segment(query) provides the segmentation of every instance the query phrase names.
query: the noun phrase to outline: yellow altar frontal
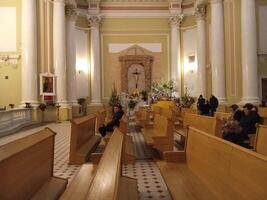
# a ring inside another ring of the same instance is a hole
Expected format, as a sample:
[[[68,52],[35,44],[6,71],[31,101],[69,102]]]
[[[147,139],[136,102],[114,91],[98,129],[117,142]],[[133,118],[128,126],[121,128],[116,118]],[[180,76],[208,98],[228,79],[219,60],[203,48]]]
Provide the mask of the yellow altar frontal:
[[[174,103],[173,101],[158,101],[157,103],[153,104],[152,103],[152,108],[154,111],[154,107],[158,107],[170,109],[169,108],[176,105]]]

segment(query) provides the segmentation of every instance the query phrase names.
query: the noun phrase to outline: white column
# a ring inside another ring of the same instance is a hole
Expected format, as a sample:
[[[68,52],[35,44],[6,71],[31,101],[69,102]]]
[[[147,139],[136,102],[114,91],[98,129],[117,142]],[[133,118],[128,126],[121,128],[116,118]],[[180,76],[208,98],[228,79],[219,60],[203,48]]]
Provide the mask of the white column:
[[[181,96],[181,76],[180,57],[180,33],[179,28],[184,16],[185,15],[181,14],[179,15],[175,15],[170,17],[169,21],[171,26],[171,65],[170,78],[175,82],[177,86],[177,90],[178,96]]]
[[[243,90],[242,99],[242,103],[259,103],[258,84],[258,77],[257,54],[257,48],[256,21],[255,0],[241,0],[241,23],[242,45],[242,84]]]
[[[72,4],[66,6],[66,14],[67,20],[66,24],[67,52],[67,84],[68,102],[71,103],[77,103],[77,95],[76,90],[77,92],[76,72],[76,51],[75,24],[77,16],[76,10],[76,6]]]
[[[100,56],[100,33],[99,28],[101,24],[101,17],[97,15],[91,15],[93,16],[88,16],[88,21],[89,25],[91,28],[91,37],[90,41],[91,45],[91,60],[90,64],[91,82],[91,104],[97,104],[95,105],[101,104],[101,75]]]
[[[218,99],[220,103],[226,103],[226,94],[225,73],[225,59],[224,38],[224,23],[223,8],[223,4],[222,0],[211,0],[211,36],[212,66],[212,94],[216,96]]]
[[[197,21],[197,53],[198,73],[198,93],[203,95],[203,97],[207,97],[206,84],[206,37],[206,25],[205,21],[206,11],[206,6],[205,4],[201,4],[197,6],[194,14],[195,14]]]
[[[56,86],[57,102],[64,106],[68,105],[67,104],[67,90],[66,83],[67,85],[66,56],[66,33],[65,28],[66,30],[65,17],[65,1],[63,0],[54,0],[53,21],[53,43],[54,67],[56,78]]]
[[[21,82],[22,90],[22,103],[28,102],[32,104],[38,104],[37,79],[37,25],[36,18],[37,20],[36,11],[36,0],[22,0],[22,31],[21,35],[22,45],[22,78]]]

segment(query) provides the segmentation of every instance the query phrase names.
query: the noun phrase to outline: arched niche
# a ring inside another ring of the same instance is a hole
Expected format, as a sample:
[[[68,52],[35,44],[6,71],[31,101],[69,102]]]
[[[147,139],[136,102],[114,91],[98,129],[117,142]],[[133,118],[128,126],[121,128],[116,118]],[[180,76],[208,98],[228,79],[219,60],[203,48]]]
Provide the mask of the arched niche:
[[[135,68],[132,66],[142,66],[144,75],[144,88],[146,91],[150,91],[151,87],[151,73],[153,61],[153,56],[149,55],[146,55],[144,49],[138,46],[134,46],[130,48],[129,49],[125,55],[120,56],[119,58],[121,65],[121,91],[123,92],[130,93],[128,83],[129,85],[128,73],[129,69]]]

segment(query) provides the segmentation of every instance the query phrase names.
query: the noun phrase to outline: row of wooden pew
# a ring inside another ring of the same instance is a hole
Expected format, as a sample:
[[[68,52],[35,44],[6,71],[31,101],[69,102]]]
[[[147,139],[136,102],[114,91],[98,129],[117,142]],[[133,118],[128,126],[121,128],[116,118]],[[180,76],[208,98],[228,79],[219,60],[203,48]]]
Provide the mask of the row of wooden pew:
[[[107,196],[99,199],[109,199],[110,196],[113,199],[124,199],[130,195],[129,199],[137,199],[137,189],[136,180],[121,176],[121,164],[135,161],[133,150],[132,138],[127,135],[128,129],[128,121],[125,115],[121,121],[120,126],[111,136],[104,148],[104,152],[100,153],[96,156],[97,160],[93,158],[93,164],[85,164],[93,153],[97,146],[101,141],[101,136],[95,134],[96,130],[96,122],[99,126],[105,119],[105,110],[100,110],[96,115],[89,115],[71,121],[71,132],[69,164],[83,164],[79,172],[70,187],[65,191],[68,180],[53,176],[54,151],[55,137],[56,133],[48,128],[26,137],[7,144],[0,147],[0,199],[44,199],[46,200],[57,199],[61,196],[62,199],[88,199],[93,199],[99,195],[104,195],[97,188],[101,188],[101,183],[114,185],[113,189],[105,186],[102,191],[107,191]],[[106,177],[102,174],[108,173]],[[64,192],[63,196],[60,195]]]
[[[202,200],[227,199],[231,200],[238,199],[243,200],[247,199],[262,200],[267,198],[267,157],[247,149],[241,147],[210,134],[204,132],[193,127],[189,127],[186,143],[185,151],[172,152],[165,152],[164,155],[165,161],[158,161],[157,164],[169,189],[173,199],[197,199]]]
[[[173,135],[172,130],[176,133],[181,136],[180,144],[183,148],[187,137],[188,127],[191,126],[205,132],[218,137],[222,139],[222,129],[225,119],[228,119],[231,115],[231,113],[220,112],[216,112],[214,117],[204,116],[196,114],[196,110],[192,109],[184,108],[180,109],[176,107],[173,107],[169,109],[164,108],[160,108],[154,107],[153,111],[142,109],[136,113],[136,118],[137,124],[143,127],[141,130],[144,136],[146,143],[154,147],[162,152],[173,149]],[[257,125],[257,133],[249,135],[250,141],[247,141],[252,148],[253,146],[255,151],[260,148],[260,152],[265,152],[261,144],[267,143],[267,137],[264,136],[267,135],[267,130],[264,125]],[[150,120],[153,119],[154,123]]]
[[[122,175],[121,166],[123,155],[123,146],[125,138],[123,133],[116,129],[112,135],[98,164],[97,165],[91,164],[83,164],[81,168],[70,185],[63,194],[60,199],[65,200],[81,200],[86,199],[90,200],[92,199],[107,200],[112,199],[123,200],[127,199],[132,200],[138,200],[137,180]]]

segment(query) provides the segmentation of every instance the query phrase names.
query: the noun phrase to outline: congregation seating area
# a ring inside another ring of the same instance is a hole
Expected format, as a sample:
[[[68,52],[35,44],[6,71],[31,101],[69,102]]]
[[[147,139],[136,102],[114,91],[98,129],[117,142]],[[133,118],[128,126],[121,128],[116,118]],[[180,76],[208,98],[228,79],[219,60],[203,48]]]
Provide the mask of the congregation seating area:
[[[70,183],[65,179],[53,176],[55,132],[47,128],[34,134],[7,144],[0,147],[0,175],[1,179],[0,188],[0,199],[51,199],[139,199],[137,179],[122,174],[123,165],[134,165],[136,161],[134,146],[136,146],[133,136],[128,134],[133,130],[128,126],[137,120],[135,126],[141,126],[141,133],[147,146],[159,152],[159,157],[153,158],[162,176],[173,199],[264,199],[267,195],[264,189],[267,185],[267,152],[266,148],[267,136],[267,126],[258,124],[253,143],[254,149],[249,150],[222,139],[221,131],[224,120],[230,117],[230,113],[217,112],[214,117],[200,115],[193,109],[183,109],[171,107],[170,109],[164,108],[156,108],[156,112],[149,109],[142,109],[131,119],[125,115],[121,118],[119,127],[102,138],[97,132],[99,127],[107,122],[107,109],[100,109],[97,113],[71,120],[69,164],[73,164],[81,166]],[[179,135],[184,149],[179,151],[175,145],[175,135]],[[11,192],[14,188],[14,183],[18,180],[24,180],[15,187],[17,194]],[[147,118],[145,123],[139,123],[141,118],[140,111]],[[25,169],[20,173],[11,173],[19,170],[19,168]],[[95,151],[101,145],[101,152]],[[27,187],[27,185],[34,185],[34,187]]]

